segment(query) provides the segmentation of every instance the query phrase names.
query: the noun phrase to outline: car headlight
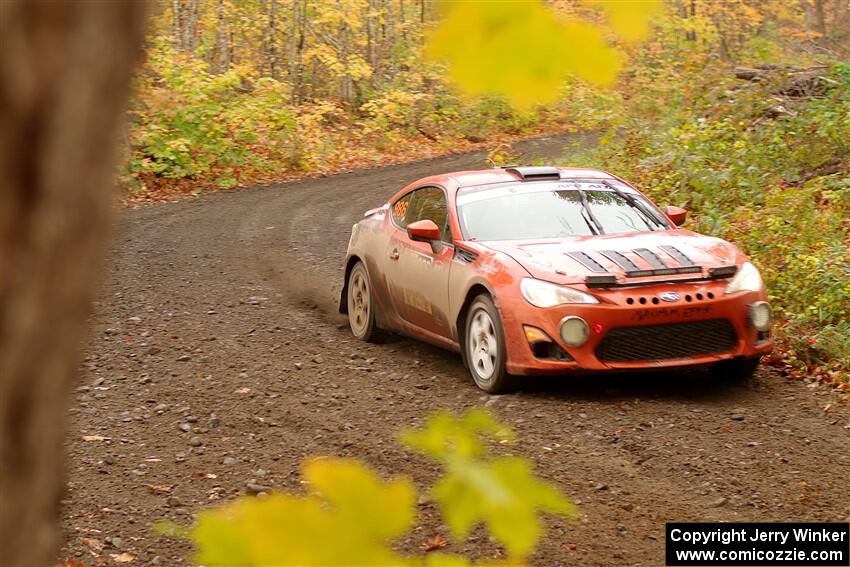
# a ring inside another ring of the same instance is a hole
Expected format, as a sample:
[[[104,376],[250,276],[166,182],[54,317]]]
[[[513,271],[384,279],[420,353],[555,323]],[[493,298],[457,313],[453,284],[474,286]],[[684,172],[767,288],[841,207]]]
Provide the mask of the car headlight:
[[[564,304],[595,304],[599,303],[597,299],[591,295],[580,291],[539,280],[531,278],[523,278],[521,282],[521,292],[524,298],[533,305],[542,308],[546,308]]]
[[[762,279],[757,268],[749,262],[745,262],[738,271],[726,287],[725,294],[731,294],[744,291],[761,291],[764,286]]]

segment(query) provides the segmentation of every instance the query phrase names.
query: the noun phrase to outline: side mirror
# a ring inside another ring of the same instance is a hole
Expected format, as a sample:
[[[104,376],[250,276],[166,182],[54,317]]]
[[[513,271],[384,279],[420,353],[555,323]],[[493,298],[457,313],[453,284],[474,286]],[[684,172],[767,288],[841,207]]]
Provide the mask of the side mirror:
[[[411,223],[407,227],[408,236],[411,240],[416,241],[429,242],[440,241],[441,237],[441,233],[439,228],[433,220],[426,219]]]
[[[672,222],[676,226],[681,226],[685,221],[687,217],[688,211],[682,208],[674,206],[666,206],[663,211]]]

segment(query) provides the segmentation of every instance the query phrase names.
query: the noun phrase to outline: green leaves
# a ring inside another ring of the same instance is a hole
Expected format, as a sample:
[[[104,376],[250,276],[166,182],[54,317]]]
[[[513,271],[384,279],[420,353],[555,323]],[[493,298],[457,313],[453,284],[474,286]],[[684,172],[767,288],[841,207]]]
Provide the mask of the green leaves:
[[[204,511],[199,514],[192,536],[199,550],[196,560],[199,564],[227,566],[322,565],[401,565],[405,561],[390,548],[391,539],[401,536],[411,528],[415,499],[414,489],[410,480],[405,478],[384,482],[362,463],[347,459],[328,458],[308,461],[302,471],[313,492],[307,496],[274,495],[261,499],[242,499],[218,509]]]
[[[519,109],[552,102],[558,98],[565,78],[572,75],[599,85],[608,85],[614,82],[622,64],[622,55],[606,43],[601,26],[575,20],[563,21],[549,8],[538,2],[507,1],[503,2],[447,2],[447,13],[437,29],[428,38],[426,53],[432,58],[448,61],[450,77],[467,93],[472,95],[497,94],[507,96]],[[614,30],[630,41],[644,37],[649,29],[648,18],[661,10],[661,2],[598,2],[604,9]]]

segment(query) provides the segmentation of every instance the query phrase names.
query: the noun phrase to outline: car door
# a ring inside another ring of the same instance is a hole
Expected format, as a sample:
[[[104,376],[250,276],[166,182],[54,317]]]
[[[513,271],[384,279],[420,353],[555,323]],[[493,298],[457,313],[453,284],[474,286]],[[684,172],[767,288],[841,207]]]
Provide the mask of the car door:
[[[417,330],[423,330],[450,339],[450,326],[448,318],[448,279],[454,251],[452,242],[445,190],[438,187],[429,186],[416,189],[398,199],[392,206],[392,228],[387,249],[386,276],[390,297],[396,311],[403,322]],[[414,241],[409,238],[406,229],[410,223],[427,219],[431,220],[441,228],[442,240],[436,243]]]

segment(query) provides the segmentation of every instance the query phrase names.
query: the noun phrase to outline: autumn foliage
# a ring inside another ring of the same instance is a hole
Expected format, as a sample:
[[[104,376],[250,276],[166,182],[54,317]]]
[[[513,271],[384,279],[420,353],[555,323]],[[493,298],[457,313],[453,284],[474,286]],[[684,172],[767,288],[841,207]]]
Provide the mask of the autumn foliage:
[[[635,182],[659,202],[685,206],[693,211],[688,227],[735,241],[751,254],[765,275],[778,316],[781,351],[773,361],[792,374],[813,373],[846,385],[850,358],[848,235],[848,68],[845,61],[850,50],[850,6],[841,2],[726,1],[617,2],[562,0],[548,4],[529,2],[397,2],[389,0],[294,1],[183,0],[163,4],[149,36],[146,62],[138,77],[122,180],[131,201],[156,200],[199,191],[330,172],[484,146],[491,150],[492,164],[511,160],[509,140],[539,132],[588,130],[602,133],[598,149],[570,148],[562,164],[604,167]]]
[[[200,512],[195,525],[187,529],[165,522],[156,528],[163,533],[192,539],[198,549],[197,560],[200,564],[224,566],[307,565],[415,565],[466,566],[476,559],[439,552],[448,542],[440,537],[433,537],[424,545],[425,556],[407,557],[395,552],[392,543],[411,531],[418,522],[416,488],[409,478],[402,477],[384,481],[364,463],[351,459],[319,458],[304,462],[303,477],[308,488],[307,495],[273,494],[263,498],[242,498],[221,507]],[[472,528],[482,523],[505,551],[505,557],[487,561],[492,565],[522,565],[544,532],[538,513],[546,512],[574,519],[577,509],[551,485],[535,477],[528,461],[522,457],[491,454],[491,442],[510,443],[514,433],[485,410],[472,410],[461,416],[440,412],[431,416],[423,428],[405,430],[401,436],[404,445],[440,464],[445,472],[432,486],[427,496],[437,505],[455,540],[464,541]]]

